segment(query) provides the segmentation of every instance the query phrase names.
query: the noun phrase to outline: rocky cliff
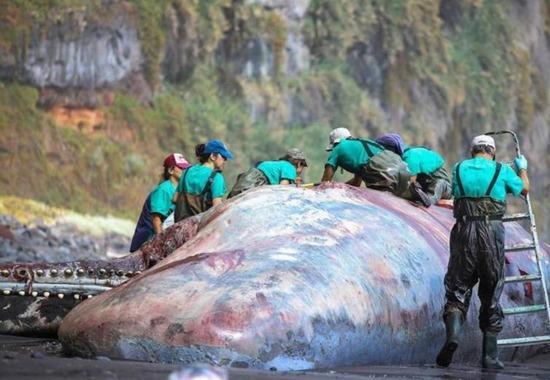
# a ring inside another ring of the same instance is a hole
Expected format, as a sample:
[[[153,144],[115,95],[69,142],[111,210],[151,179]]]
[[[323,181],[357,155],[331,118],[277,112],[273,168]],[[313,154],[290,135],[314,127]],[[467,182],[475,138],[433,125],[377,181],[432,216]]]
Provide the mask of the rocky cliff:
[[[326,133],[334,126],[346,126],[359,135],[372,136],[385,131],[400,131],[410,144],[427,144],[445,153],[449,165],[466,156],[471,136],[494,129],[513,129],[519,132],[530,166],[539,223],[547,234],[550,229],[550,186],[548,144],[550,132],[550,4],[543,0],[344,0],[224,0],[32,1],[1,0],[0,31],[0,130],[1,192],[33,197],[56,203],[70,202],[74,208],[99,208],[136,215],[145,192],[155,183],[154,173],[164,153],[173,149],[191,155],[193,143],[212,137],[226,139],[239,156],[228,169],[230,178],[256,160],[279,156],[288,144],[303,147],[311,158],[309,179],[318,180],[325,155]],[[511,148],[502,141],[501,152]],[[19,174],[27,166],[33,173]]]

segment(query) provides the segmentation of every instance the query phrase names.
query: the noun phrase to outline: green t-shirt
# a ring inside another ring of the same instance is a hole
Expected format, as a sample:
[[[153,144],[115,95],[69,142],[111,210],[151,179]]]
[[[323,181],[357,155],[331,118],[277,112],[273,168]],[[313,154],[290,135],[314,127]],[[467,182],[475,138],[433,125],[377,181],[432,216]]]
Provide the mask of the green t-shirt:
[[[361,141],[353,139],[346,139],[337,144],[333,149],[328,158],[326,164],[332,166],[335,170],[341,167],[347,171],[358,175],[362,166],[368,162],[370,158],[367,153]],[[374,156],[384,150],[377,144],[369,140],[365,140],[373,143],[369,145]]]
[[[460,177],[464,190],[464,195],[461,195],[457,180],[457,168],[458,164],[454,165],[452,176],[452,190],[454,198],[467,197],[484,197],[496,170],[496,162],[482,157],[477,157],[460,162]],[[508,164],[502,164],[502,168],[491,192],[490,197],[498,201],[505,201],[506,197],[506,193],[512,193],[516,196],[520,194],[523,188],[523,182]]]
[[[204,189],[213,170],[207,166],[199,165],[195,165],[185,170],[187,171],[182,174],[176,191],[181,192],[184,187],[183,182],[185,178],[185,186],[186,192],[192,195],[200,195]],[[226,192],[225,181],[223,175],[218,172],[214,177],[211,187],[211,195],[212,199],[222,197]]]
[[[152,192],[150,196],[150,212],[159,214],[167,218],[174,210],[175,206],[172,202],[173,196],[176,190],[176,186],[169,180],[165,180],[156,187]]]
[[[411,175],[418,175],[419,173],[430,174],[443,166],[445,161],[439,153],[424,147],[410,147],[405,150],[402,157],[407,164]]]
[[[270,185],[274,185],[278,184],[283,180],[288,180],[291,182],[295,182],[297,175],[296,168],[289,161],[283,160],[276,161],[265,161],[258,165],[257,168],[259,170],[266,176],[268,180]]]

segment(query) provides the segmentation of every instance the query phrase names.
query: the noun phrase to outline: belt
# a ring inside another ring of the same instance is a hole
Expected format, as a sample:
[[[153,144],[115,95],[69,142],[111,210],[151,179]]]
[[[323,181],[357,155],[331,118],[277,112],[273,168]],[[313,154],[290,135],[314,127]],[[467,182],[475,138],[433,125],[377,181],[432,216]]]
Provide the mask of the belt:
[[[475,216],[462,215],[462,216],[455,218],[459,221],[466,222],[479,221],[483,221],[487,222],[497,220],[502,220],[502,216],[500,215],[473,215]]]

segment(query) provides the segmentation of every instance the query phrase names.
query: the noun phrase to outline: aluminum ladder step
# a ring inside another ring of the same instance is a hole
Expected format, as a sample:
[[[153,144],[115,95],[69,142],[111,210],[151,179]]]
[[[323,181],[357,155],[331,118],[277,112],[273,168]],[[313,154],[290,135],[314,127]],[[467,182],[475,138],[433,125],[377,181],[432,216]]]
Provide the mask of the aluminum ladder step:
[[[505,246],[505,252],[531,251],[537,267],[537,274],[518,276],[512,276],[505,278],[505,283],[523,282],[540,280],[544,300],[542,304],[528,306],[507,308],[502,311],[508,315],[544,312],[545,316],[542,319],[545,325],[550,323],[550,300],[548,290],[546,283],[547,280],[540,246],[530,197],[529,193],[525,193],[523,198],[527,207],[526,211],[520,213],[504,215],[502,219],[503,222],[523,220],[529,220],[530,224],[529,230],[533,240],[525,244],[517,244]],[[516,338],[502,339],[497,341],[498,347],[515,347],[550,343],[550,335],[541,335],[539,336],[528,336]],[[516,158],[521,156],[520,143],[516,132],[509,130],[487,132],[488,135],[508,135],[512,137],[515,147]],[[541,315],[534,315],[530,317],[539,319]],[[533,331],[529,334],[536,334]]]
[[[502,219],[503,222],[507,222],[520,220],[524,220],[531,219],[531,218],[529,213],[516,213],[518,214],[514,214],[504,215]]]
[[[536,248],[536,246],[532,241],[531,243],[523,244],[519,244],[505,247],[505,252],[515,252],[519,251],[532,250]]]
[[[531,281],[538,281],[542,279],[543,278],[539,275],[535,275],[531,274],[532,275],[527,275],[513,276],[505,277],[505,283],[528,282]]]
[[[544,304],[540,304],[536,305],[520,307],[510,308],[503,309],[503,313],[506,315],[522,314],[539,312],[541,311],[545,311],[546,309],[546,305]]]
[[[517,338],[499,339],[497,342],[499,348],[526,346],[550,343],[550,335],[544,335],[546,336],[541,336],[525,337]]]

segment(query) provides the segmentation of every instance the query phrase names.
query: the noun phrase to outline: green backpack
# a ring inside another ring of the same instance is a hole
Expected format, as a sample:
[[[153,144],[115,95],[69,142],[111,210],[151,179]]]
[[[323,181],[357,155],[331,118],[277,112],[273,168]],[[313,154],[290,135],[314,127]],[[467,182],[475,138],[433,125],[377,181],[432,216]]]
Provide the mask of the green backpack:
[[[388,150],[382,150],[379,154],[374,154],[369,146],[376,146],[383,149],[384,148],[374,142],[367,140],[360,140],[362,143],[369,157],[368,163],[364,164],[360,173],[359,173],[367,187],[385,191],[389,191],[398,196],[403,196],[407,194],[411,175],[406,164],[400,156]]]

